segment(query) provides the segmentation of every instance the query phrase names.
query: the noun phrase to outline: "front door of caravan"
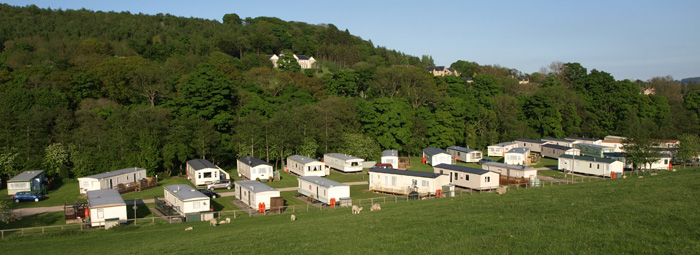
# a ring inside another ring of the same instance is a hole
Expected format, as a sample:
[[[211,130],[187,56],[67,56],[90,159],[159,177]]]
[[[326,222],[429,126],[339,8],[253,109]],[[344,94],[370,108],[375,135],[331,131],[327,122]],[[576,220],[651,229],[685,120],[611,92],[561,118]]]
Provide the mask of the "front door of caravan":
[[[113,186],[112,179],[107,179],[107,186],[109,189],[113,189]]]

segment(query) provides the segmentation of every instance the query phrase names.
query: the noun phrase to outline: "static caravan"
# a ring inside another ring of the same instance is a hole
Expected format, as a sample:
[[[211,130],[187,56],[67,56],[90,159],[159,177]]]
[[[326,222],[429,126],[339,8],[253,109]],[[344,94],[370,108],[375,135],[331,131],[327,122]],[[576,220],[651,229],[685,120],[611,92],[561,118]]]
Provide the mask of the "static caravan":
[[[382,152],[381,161],[382,164],[391,164],[393,169],[398,169],[399,158],[397,150],[386,150]]]
[[[669,154],[662,154],[664,153],[658,155],[658,160],[654,162],[649,165],[641,166],[637,168],[644,169],[669,170],[672,159],[672,156]],[[623,162],[624,169],[633,169],[634,167],[633,163],[627,161],[627,153],[604,153],[605,158],[611,159]]]
[[[432,147],[428,147],[423,150],[423,159],[424,163],[429,164],[433,166],[440,164],[452,164],[452,158],[450,154],[443,150],[438,148]]]
[[[265,203],[265,209],[269,210],[271,205],[270,201],[272,197],[280,197],[280,191],[270,187],[258,181],[252,180],[243,180],[234,182],[235,188],[235,197],[241,201],[246,204],[251,208],[258,208],[258,203]]]
[[[540,140],[546,142],[549,144],[554,144],[556,145],[569,147],[573,147],[573,142],[570,140],[557,138],[545,137],[547,138],[543,138]]]
[[[84,177],[78,178],[79,186],[79,190],[81,194],[85,194],[87,191],[109,189],[115,189],[120,184],[131,185],[146,177],[146,169],[134,167],[132,168],[127,168],[93,175]]]
[[[170,204],[182,217],[187,217],[187,221],[198,221],[197,217],[192,218],[187,216],[194,215],[198,215],[204,212],[210,211],[211,205],[210,198],[197,190],[186,184],[176,184],[172,185],[164,186],[164,200]]]
[[[611,177],[611,173],[614,172],[620,175],[623,173],[624,163],[613,159],[584,156],[565,155],[561,155],[558,161],[558,168],[562,170],[571,171],[576,173],[600,176],[607,177]]]
[[[229,175],[223,170],[209,161],[204,159],[194,159],[186,162],[186,171],[188,179],[196,186],[203,186],[218,180],[226,180],[230,179]]]
[[[35,193],[39,193],[43,191],[42,183],[45,179],[44,171],[40,170],[32,170],[30,171],[25,171],[15,176],[7,181],[7,185],[8,195],[13,195],[18,192],[23,191],[30,191]]]
[[[302,156],[298,155],[294,155],[287,158],[287,172],[295,174],[299,176],[325,176],[329,175],[329,170],[324,163],[319,161],[312,158]]]
[[[98,190],[90,190],[86,192],[87,196],[89,212],[90,212],[90,222],[92,227],[103,226],[107,229],[120,224],[127,223],[127,210],[125,202],[117,190],[113,189],[102,189]]]
[[[449,176],[449,183],[458,186],[475,190],[490,190],[499,187],[499,174],[486,170],[456,165],[441,164],[434,167],[434,172]]]
[[[350,187],[347,185],[321,177],[315,176],[302,176],[297,178],[298,182],[298,192],[303,195],[307,196],[326,204],[330,204],[331,199],[332,200],[339,202],[341,198],[350,198]]]
[[[472,163],[477,162],[483,158],[482,152],[478,150],[471,149],[458,146],[449,146],[451,147],[447,147],[447,152],[451,155],[457,160],[464,162],[470,162]]]
[[[589,144],[575,144],[574,147],[580,150],[580,154],[584,156],[586,156],[602,158],[604,157],[604,153],[614,152],[615,148],[601,145]]]
[[[493,145],[488,146],[488,151],[487,155],[493,157],[505,157],[505,153],[510,150],[518,147],[518,143],[514,142],[503,142],[505,143],[501,143]]]
[[[652,139],[652,146],[658,148],[678,148],[680,145],[680,141],[678,140],[672,140],[656,139]]]
[[[363,170],[362,165],[365,159],[355,157],[348,155],[340,153],[328,153],[324,155],[324,162],[327,167],[333,168],[343,172],[360,172]]]
[[[541,156],[545,157],[557,159],[558,159],[560,155],[566,154],[569,155],[580,155],[580,150],[575,148],[564,146],[553,144],[546,144],[542,146]]]
[[[618,140],[602,140],[601,144],[600,145],[607,147],[611,147],[613,148],[613,152],[625,152],[624,145],[624,141]]]
[[[420,196],[435,194],[437,189],[442,189],[442,186],[449,184],[448,176],[437,173],[433,173],[417,171],[389,169],[381,169],[377,168],[370,171],[369,187],[371,191],[381,192],[406,195],[413,191],[418,192]]]
[[[503,176],[507,176],[521,178],[537,178],[537,169],[531,167],[516,165],[510,165],[502,163],[496,162],[487,162],[482,165],[482,169],[497,173]]]
[[[586,144],[597,145],[601,145],[602,141],[601,139],[592,138],[578,137],[567,137],[564,139],[571,141],[575,144]]]
[[[530,149],[531,152],[536,152],[541,153],[542,149],[542,145],[544,145],[548,143],[549,142],[544,141],[529,139],[516,139],[515,142],[518,143],[518,147],[522,148],[526,148]]]
[[[248,156],[237,160],[237,166],[238,176],[241,177],[242,176],[250,180],[265,179],[269,179],[273,178],[274,171],[273,166],[269,163],[260,159]]]
[[[513,148],[505,153],[504,162],[505,164],[516,165],[529,165],[530,161],[530,149],[526,148]]]

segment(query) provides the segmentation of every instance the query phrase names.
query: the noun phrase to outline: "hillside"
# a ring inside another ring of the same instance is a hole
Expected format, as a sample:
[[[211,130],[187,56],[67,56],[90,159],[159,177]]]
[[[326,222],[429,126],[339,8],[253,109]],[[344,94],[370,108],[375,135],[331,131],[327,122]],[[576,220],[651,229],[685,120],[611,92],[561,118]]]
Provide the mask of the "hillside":
[[[700,194],[696,179],[700,178],[700,168],[661,173],[657,176],[646,175],[644,179],[632,178],[510,191],[504,195],[488,194],[468,195],[452,198],[382,204],[382,211],[370,212],[366,208],[360,215],[352,215],[347,208],[330,211],[317,211],[297,213],[297,222],[289,222],[289,214],[238,218],[231,224],[212,228],[203,222],[149,226],[48,236],[13,238],[2,243],[0,250],[3,254],[28,254],[45,251],[47,246],[59,253],[72,253],[77,250],[93,250],[99,243],[99,249],[115,254],[149,253],[207,254],[254,253],[306,254],[394,254],[399,253],[420,254],[482,254],[527,253],[550,254],[575,253],[601,254],[642,253],[674,253],[685,254],[696,253],[700,245],[700,223],[699,204],[694,202]],[[194,226],[194,231],[183,231],[187,226]]]
[[[700,77],[693,77],[691,78],[685,78],[680,81],[681,84],[695,84],[700,83]]]
[[[436,76],[424,69],[433,63],[429,56],[419,58],[381,47],[332,25],[312,25],[301,22],[288,22],[272,17],[242,18],[235,14],[224,15],[223,22],[163,14],[151,15],[81,10],[55,10],[0,4],[0,178],[6,181],[23,170],[44,169],[49,177],[73,178],[135,166],[147,169],[150,176],[181,174],[187,159],[205,158],[222,166],[234,165],[238,157],[253,156],[269,162],[279,169],[287,157],[297,154],[318,158],[327,153],[337,152],[374,160],[386,149],[398,150],[402,156],[417,155],[426,147],[444,148],[454,145],[484,150],[488,145],[520,138],[564,137],[571,136],[602,138],[610,134],[643,139],[678,139],[682,134],[700,134],[700,97],[690,97],[690,102],[684,102],[684,91],[672,80],[661,79],[653,85],[656,95],[642,95],[639,90],[649,84],[616,79],[608,73],[573,62],[554,65],[547,73],[531,74],[528,83],[519,83],[517,70],[459,60],[452,65],[467,76]],[[302,69],[294,54],[317,58],[310,68]],[[268,55],[286,53],[275,69]]]

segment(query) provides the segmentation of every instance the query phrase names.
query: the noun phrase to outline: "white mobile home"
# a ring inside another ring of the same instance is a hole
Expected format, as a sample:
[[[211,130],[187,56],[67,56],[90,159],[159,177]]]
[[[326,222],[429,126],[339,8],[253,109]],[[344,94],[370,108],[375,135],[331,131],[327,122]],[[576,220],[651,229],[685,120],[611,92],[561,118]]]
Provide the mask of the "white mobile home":
[[[673,157],[669,154],[665,154],[663,153],[658,155],[658,159],[654,162],[648,165],[642,166],[638,166],[638,169],[645,169],[666,170],[670,170],[670,165]],[[624,169],[633,169],[635,165],[631,162],[627,161],[627,153],[604,153],[605,158],[611,159],[623,162]]]
[[[146,169],[134,167],[132,168],[127,168],[93,175],[84,177],[78,178],[79,186],[79,192],[84,195],[87,191],[109,189],[114,189],[120,184],[131,185],[146,177]]]
[[[435,194],[437,189],[442,189],[442,185],[449,185],[449,180],[447,175],[442,175],[438,173],[433,173],[417,171],[375,168],[370,172],[369,187],[371,191],[381,192],[406,195],[413,191],[418,192],[420,196]]]
[[[575,144],[574,147],[580,150],[580,154],[584,156],[588,156],[602,158],[604,157],[604,153],[614,152],[616,148],[601,145],[591,144],[579,143],[581,144]]]
[[[505,157],[505,153],[510,150],[519,146],[516,142],[503,142],[505,143],[501,143],[493,145],[488,146],[488,151],[487,155],[493,157]]]
[[[280,197],[280,191],[270,187],[258,181],[252,180],[243,180],[234,182],[235,186],[235,194],[236,198],[246,204],[251,208],[258,208],[258,203],[264,203],[266,211],[270,209],[271,203],[270,201],[272,197]]]
[[[597,145],[601,145],[602,141],[601,139],[592,138],[578,137],[567,137],[564,139],[571,141],[572,141],[573,144],[586,144]]]
[[[198,214],[202,212],[210,211],[211,203],[210,198],[190,186],[186,184],[176,184],[172,185],[164,186],[164,197],[165,201],[172,205],[175,210],[183,217],[185,217],[190,214]]]
[[[513,148],[505,153],[504,162],[505,164],[516,165],[529,165],[530,162],[529,157],[530,153],[530,149],[526,148]]]
[[[542,145],[544,145],[548,143],[549,142],[544,141],[529,139],[524,139],[520,138],[522,139],[516,139],[515,142],[518,143],[518,147],[522,148],[526,148],[530,149],[531,152],[536,152],[540,153],[542,150]]]
[[[558,168],[567,171],[572,171],[576,173],[600,176],[607,177],[611,177],[613,171],[617,175],[622,175],[624,166],[623,162],[611,159],[585,156],[561,155],[558,161]]]
[[[496,162],[487,162],[482,165],[482,169],[497,173],[503,176],[515,177],[522,178],[537,178],[537,169],[531,167],[516,165],[510,165],[502,163]]]
[[[545,137],[547,138],[543,138],[540,140],[546,142],[549,144],[554,144],[556,145],[569,147],[573,147],[573,142],[570,140],[557,138]]]
[[[237,160],[237,166],[238,176],[241,177],[242,176],[250,180],[265,179],[269,179],[273,178],[274,171],[273,166],[269,163],[260,159],[248,156]]]
[[[457,165],[440,164],[434,167],[434,172],[449,176],[449,183],[458,186],[475,190],[490,190],[499,187],[499,174],[489,171],[481,169],[473,168]]]
[[[294,155],[287,158],[287,171],[295,174],[299,176],[325,176],[329,175],[329,170],[324,163],[317,160],[311,158],[298,155]]]
[[[483,158],[482,152],[478,150],[471,149],[458,146],[449,146],[451,147],[447,147],[447,152],[451,155],[457,160],[464,162],[473,162],[471,163],[477,162]]]
[[[438,148],[432,147],[428,147],[423,150],[423,163],[433,166],[440,164],[452,164],[452,158],[450,154],[443,150]]]
[[[187,164],[186,168],[187,178],[196,186],[202,186],[214,182],[218,180],[226,180],[230,179],[229,175],[223,170],[209,161],[204,159],[194,159],[186,162]]]
[[[344,154],[340,153],[328,153],[324,155],[324,162],[328,167],[336,169],[343,172],[360,172],[363,170],[362,165],[364,159],[359,158]]]
[[[541,154],[544,157],[558,159],[560,155],[566,154],[567,155],[580,155],[580,150],[575,148],[553,144],[544,144],[546,145],[542,145],[542,149]]]
[[[382,152],[381,161],[382,164],[391,164],[393,169],[398,169],[398,164],[399,160],[398,151],[396,150],[386,150]]]
[[[45,179],[44,171],[40,170],[34,170],[30,171],[25,171],[15,176],[7,181],[7,185],[8,195],[13,195],[18,192],[23,191],[29,191],[37,193],[42,191],[42,183]]]
[[[330,204],[331,200],[339,202],[341,198],[350,198],[350,188],[348,185],[320,177],[316,176],[303,176],[297,178],[298,182],[298,192],[303,195],[307,196],[326,204]]]
[[[127,210],[125,202],[117,190],[113,189],[102,189],[100,190],[91,190],[86,192],[87,194],[88,205],[90,214],[90,222],[92,227],[100,226],[104,226],[106,230],[118,224],[127,222]]]

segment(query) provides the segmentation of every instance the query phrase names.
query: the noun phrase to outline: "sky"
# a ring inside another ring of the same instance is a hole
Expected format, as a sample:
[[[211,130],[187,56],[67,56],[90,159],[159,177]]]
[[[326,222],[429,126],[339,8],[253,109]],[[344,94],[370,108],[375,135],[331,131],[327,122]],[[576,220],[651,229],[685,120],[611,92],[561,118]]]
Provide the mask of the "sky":
[[[426,55],[432,56],[437,66],[447,66],[459,60],[471,61],[483,65],[498,65],[519,70],[524,73],[536,72],[554,62],[578,62],[589,70],[595,69],[610,73],[617,79],[644,80],[669,75],[676,79],[700,76],[700,1],[694,0],[637,1],[595,0],[583,1],[551,0],[435,1],[392,0],[325,1],[231,0],[183,1],[179,0],[161,1],[139,1],[127,0],[117,1],[43,0],[25,1],[3,1],[14,6],[36,5],[41,8],[64,9],[81,9],[151,14],[168,13],[177,16],[202,18],[220,21],[225,14],[236,13],[242,18],[264,16],[315,24],[333,24],[341,30],[348,29],[351,34],[373,42],[374,46],[381,46],[419,57]]]

